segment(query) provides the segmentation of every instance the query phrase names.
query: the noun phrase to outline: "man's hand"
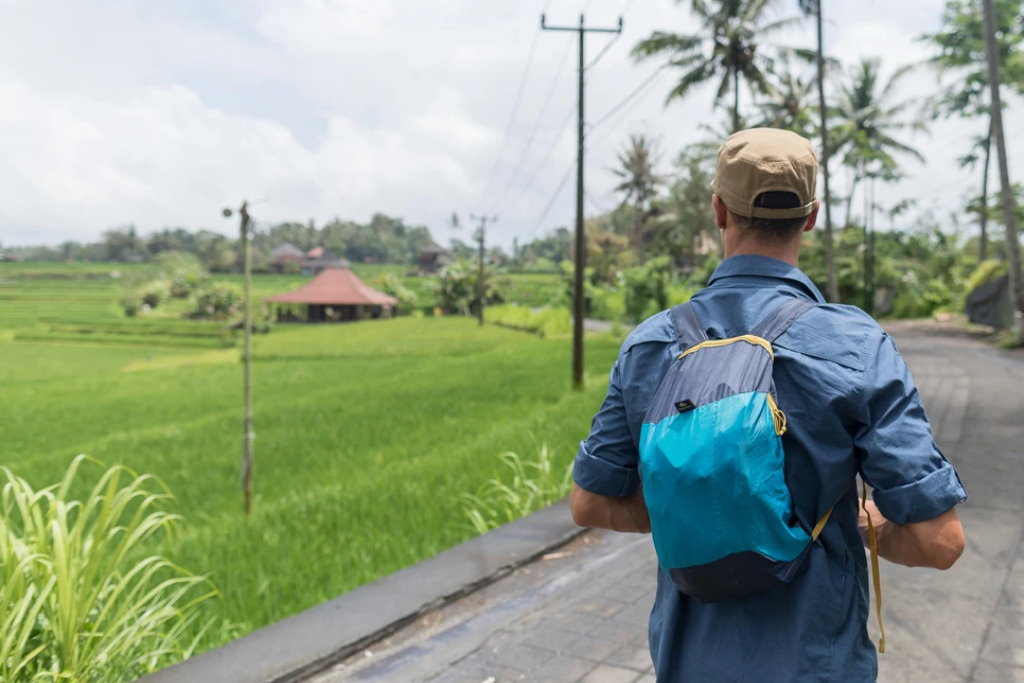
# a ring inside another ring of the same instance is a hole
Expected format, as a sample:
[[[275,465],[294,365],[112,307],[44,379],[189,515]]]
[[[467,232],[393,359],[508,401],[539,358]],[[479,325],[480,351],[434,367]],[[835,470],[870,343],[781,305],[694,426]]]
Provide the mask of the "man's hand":
[[[950,568],[962,554],[964,547],[964,536],[962,527],[955,509],[951,509],[935,518],[923,522],[898,525],[884,518],[872,500],[867,502],[860,510],[858,526],[863,542],[868,545],[868,527],[867,520],[869,515],[874,526],[880,556],[894,563],[912,567],[930,567],[942,570]]]
[[[616,531],[646,533],[650,533],[650,521],[640,488],[633,496],[619,498],[609,497],[587,491],[574,484],[570,497],[570,506],[574,522],[579,526],[610,529]]]

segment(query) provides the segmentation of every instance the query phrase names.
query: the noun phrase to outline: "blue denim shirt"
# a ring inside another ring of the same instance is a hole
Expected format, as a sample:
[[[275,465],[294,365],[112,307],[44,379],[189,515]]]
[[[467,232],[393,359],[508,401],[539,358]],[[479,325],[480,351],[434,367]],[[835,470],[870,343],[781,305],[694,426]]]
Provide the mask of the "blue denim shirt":
[[[659,570],[656,598],[650,619],[649,642],[659,682],[810,681],[853,683],[877,680],[877,659],[866,629],[868,610],[866,557],[857,528],[858,493],[854,482],[858,473],[874,489],[873,498],[884,517],[900,524],[930,520],[967,498],[954,469],[936,446],[914,382],[894,343],[872,318],[853,306],[828,304],[805,274],[787,263],[762,256],[742,255],[726,259],[692,301],[710,339],[740,336],[789,298],[802,296],[819,302],[775,342],[775,381],[780,406],[788,418],[788,430],[783,439],[787,480],[796,514],[808,529],[834,504],[832,516],[811,551],[807,571],[787,586],[735,601],[703,605],[681,594],[665,573]],[[644,415],[670,362],[680,351],[667,310],[648,319],[628,336],[611,371],[608,393],[575,459],[574,478],[579,487],[608,497],[633,495],[639,484],[637,444]]]

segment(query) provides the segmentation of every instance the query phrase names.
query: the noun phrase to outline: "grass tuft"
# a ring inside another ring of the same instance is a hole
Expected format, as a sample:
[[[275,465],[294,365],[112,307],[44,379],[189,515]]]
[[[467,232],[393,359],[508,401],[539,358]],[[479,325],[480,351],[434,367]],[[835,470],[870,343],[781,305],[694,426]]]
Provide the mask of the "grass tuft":
[[[37,491],[6,468],[0,468],[0,605],[6,608],[0,617],[0,681],[128,681],[189,655],[212,620],[200,623],[199,605],[214,595],[207,581],[186,571],[159,555],[137,556],[137,549],[155,537],[171,534],[180,517],[163,509],[171,494],[152,476],[139,476],[121,465],[107,469],[83,499],[72,498],[79,470],[90,459],[78,455],[59,483]]]

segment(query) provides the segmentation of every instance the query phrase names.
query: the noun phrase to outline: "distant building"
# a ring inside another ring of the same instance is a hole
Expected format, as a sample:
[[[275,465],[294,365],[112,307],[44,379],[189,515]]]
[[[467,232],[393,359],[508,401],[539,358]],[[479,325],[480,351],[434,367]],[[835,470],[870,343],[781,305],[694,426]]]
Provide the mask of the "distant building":
[[[350,265],[347,260],[341,259],[331,252],[325,250],[321,247],[317,247],[309,251],[306,258],[302,264],[301,269],[301,273],[316,275],[327,269],[347,269]],[[315,252],[316,256],[311,255]]]
[[[366,285],[348,268],[327,268],[321,272],[308,284],[296,290],[268,298],[267,302],[274,304],[278,322],[346,322],[372,318],[391,317],[398,300]]]
[[[280,273],[287,272],[298,272],[301,268],[302,264],[306,259],[306,254],[295,246],[289,243],[283,243],[272,250],[269,261],[269,266],[272,272]]]
[[[349,268],[348,262],[319,246],[313,248],[306,252],[289,243],[283,243],[272,250],[268,264],[272,272],[279,273],[298,273],[315,275],[329,268]]]
[[[450,253],[445,249],[435,243],[430,243],[421,249],[420,253],[419,262],[420,270],[425,273],[435,273],[450,262]]]

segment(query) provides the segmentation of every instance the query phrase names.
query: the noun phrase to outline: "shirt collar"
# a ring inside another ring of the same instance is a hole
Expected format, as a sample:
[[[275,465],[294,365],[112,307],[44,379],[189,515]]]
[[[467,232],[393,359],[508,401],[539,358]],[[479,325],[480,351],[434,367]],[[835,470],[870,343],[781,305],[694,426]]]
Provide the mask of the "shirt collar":
[[[773,278],[787,280],[804,289],[817,303],[826,303],[825,299],[810,279],[798,268],[786,262],[766,256],[745,254],[730,257],[726,259],[717,267],[709,280],[709,285],[720,279],[739,276],[749,276]]]

